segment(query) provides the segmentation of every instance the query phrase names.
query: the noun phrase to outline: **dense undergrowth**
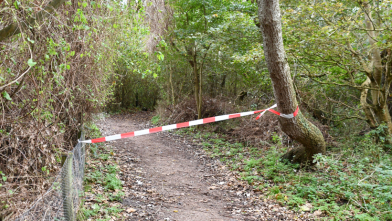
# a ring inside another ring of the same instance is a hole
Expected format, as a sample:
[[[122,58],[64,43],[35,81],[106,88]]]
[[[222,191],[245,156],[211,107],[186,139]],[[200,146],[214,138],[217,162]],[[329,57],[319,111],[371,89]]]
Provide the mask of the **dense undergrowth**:
[[[91,0],[25,0],[23,1],[0,1],[0,57],[2,61],[0,67],[0,178],[0,220],[14,218],[27,209],[50,187],[51,183],[61,167],[61,155],[71,150],[75,146],[82,124],[91,120],[92,114],[103,108],[110,101],[114,86],[112,79],[117,77],[115,63],[121,55],[120,40],[132,34],[129,30],[133,25],[142,23],[142,18],[134,19],[137,13],[133,11],[134,8],[117,1]],[[6,30],[11,30],[10,34],[5,37]],[[8,29],[16,26],[18,30]]]
[[[201,132],[192,127],[178,131],[178,133],[191,135],[212,157],[218,158],[227,165],[230,169],[239,173],[242,179],[247,181],[257,191],[269,198],[277,201],[282,205],[287,206],[295,210],[315,213],[323,220],[392,220],[392,162],[391,152],[384,152],[383,145],[373,143],[373,137],[377,130],[371,132],[364,137],[354,136],[347,140],[341,142],[339,147],[331,147],[326,155],[318,155],[315,159],[315,166],[301,167],[299,165],[282,162],[280,158],[289,148],[282,144],[282,138],[280,134],[274,134],[269,141],[271,146],[260,148],[250,146],[240,142],[228,142],[227,136],[205,130]]]

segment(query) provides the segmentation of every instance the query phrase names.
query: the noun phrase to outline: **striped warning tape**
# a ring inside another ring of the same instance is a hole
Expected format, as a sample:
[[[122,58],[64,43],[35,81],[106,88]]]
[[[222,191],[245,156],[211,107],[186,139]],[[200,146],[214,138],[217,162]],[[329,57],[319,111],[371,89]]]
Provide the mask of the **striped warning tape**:
[[[236,118],[255,114],[260,113],[256,118],[257,121],[262,115],[268,111],[285,118],[293,118],[298,114],[299,106],[294,113],[290,114],[283,114],[271,109],[277,106],[276,104],[264,110],[251,111],[227,115],[224,115],[202,119],[186,122],[159,127],[131,132],[104,137],[99,138],[95,139],[80,141],[78,142],[85,143],[96,143],[115,140],[131,137],[149,134],[164,131],[181,128],[204,124],[221,121]]]

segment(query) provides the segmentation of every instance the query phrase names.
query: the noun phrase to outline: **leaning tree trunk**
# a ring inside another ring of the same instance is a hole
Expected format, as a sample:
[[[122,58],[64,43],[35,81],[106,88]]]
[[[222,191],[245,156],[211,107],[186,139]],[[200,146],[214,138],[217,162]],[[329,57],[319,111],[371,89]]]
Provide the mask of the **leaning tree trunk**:
[[[280,9],[278,0],[259,0],[258,3],[259,10],[258,11],[263,39],[264,52],[268,68],[273,85],[275,98],[277,103],[278,111],[285,114],[290,114],[294,112],[298,105],[288,63],[285,54],[283,44]],[[285,154],[283,158],[287,159],[295,163],[312,163],[313,155],[320,153],[324,154],[326,149],[324,139],[322,134],[318,128],[310,122],[299,112],[297,116],[291,119],[279,118],[279,120],[282,130],[291,138],[297,141],[304,146],[294,149]]]

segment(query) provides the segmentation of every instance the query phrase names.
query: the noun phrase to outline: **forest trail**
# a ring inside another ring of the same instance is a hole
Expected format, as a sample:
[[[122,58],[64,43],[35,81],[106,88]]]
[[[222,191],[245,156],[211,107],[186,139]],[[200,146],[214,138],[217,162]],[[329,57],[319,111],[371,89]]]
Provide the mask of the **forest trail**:
[[[116,160],[121,169],[120,178],[123,182],[123,190],[125,194],[122,203],[122,208],[126,211],[122,214],[126,220],[139,220],[196,221],[223,220],[227,221],[252,220],[302,220],[293,212],[272,202],[265,200],[251,190],[247,184],[237,179],[236,174],[228,170],[217,160],[211,159],[200,146],[192,144],[184,137],[168,132],[162,132],[154,134],[118,140],[109,142],[113,149]],[[101,119],[97,124],[104,136],[148,128],[152,127],[142,112],[136,115],[119,115]]]

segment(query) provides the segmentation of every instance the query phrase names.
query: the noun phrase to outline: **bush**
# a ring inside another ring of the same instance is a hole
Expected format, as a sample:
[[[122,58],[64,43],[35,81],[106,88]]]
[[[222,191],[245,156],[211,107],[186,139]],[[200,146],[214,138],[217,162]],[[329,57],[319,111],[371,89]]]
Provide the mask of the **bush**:
[[[194,120],[198,119],[196,107],[196,103],[194,98],[188,98],[190,97],[184,99],[174,107],[169,105],[165,105],[163,102],[159,104],[164,107],[158,107],[158,115],[165,118],[167,122],[172,123],[176,123]],[[221,99],[204,97],[202,105],[202,114],[201,118],[205,118],[210,117],[232,113],[234,112],[234,106],[227,102]]]

